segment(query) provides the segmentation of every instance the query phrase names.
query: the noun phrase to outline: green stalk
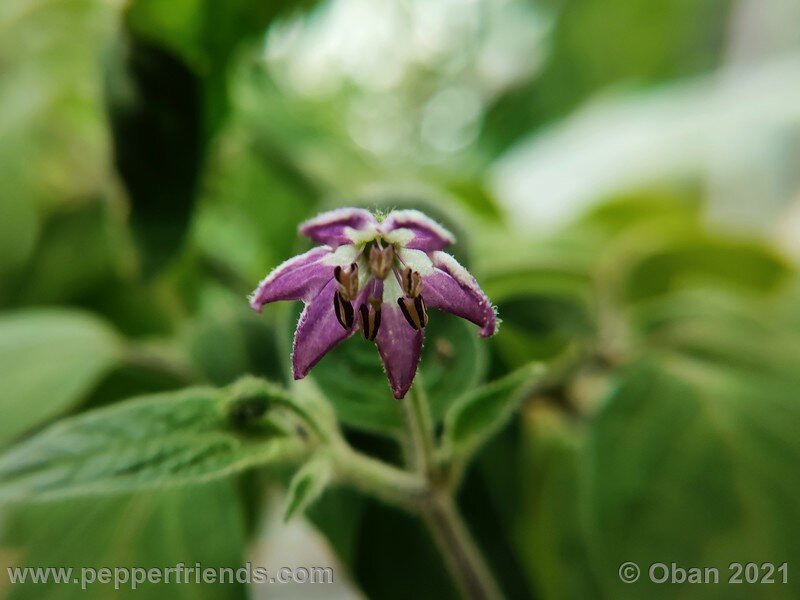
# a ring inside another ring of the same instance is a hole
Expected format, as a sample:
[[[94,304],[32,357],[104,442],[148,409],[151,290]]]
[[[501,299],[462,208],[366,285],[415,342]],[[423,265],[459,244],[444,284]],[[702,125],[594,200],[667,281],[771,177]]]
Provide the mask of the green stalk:
[[[433,426],[429,405],[418,375],[417,381],[403,401],[408,437],[410,442],[413,464],[418,473],[425,478],[425,494],[417,507],[436,542],[453,579],[465,598],[477,600],[493,600],[502,597],[500,589],[461,516],[452,495],[452,488],[447,489],[441,480]]]

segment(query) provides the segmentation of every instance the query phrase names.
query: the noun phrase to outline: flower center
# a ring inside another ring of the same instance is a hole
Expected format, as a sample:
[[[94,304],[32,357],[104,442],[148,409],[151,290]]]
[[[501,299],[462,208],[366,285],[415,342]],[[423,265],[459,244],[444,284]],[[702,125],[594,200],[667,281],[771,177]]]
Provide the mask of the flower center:
[[[380,245],[380,240],[369,249],[369,267],[372,274],[375,278],[383,280],[387,277],[394,263],[394,247],[389,245],[384,248]]]

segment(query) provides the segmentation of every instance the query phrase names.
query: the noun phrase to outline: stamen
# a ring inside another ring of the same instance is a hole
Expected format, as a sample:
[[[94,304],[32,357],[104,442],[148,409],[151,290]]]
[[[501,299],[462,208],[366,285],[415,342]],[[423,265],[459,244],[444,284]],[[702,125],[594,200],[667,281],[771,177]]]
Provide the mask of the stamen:
[[[374,297],[369,297],[369,303],[371,306],[371,311],[366,304],[362,304],[359,309],[362,326],[362,332],[365,339],[372,341],[376,338],[381,322],[381,301]]]
[[[420,295],[414,298],[404,297],[398,298],[398,304],[404,316],[413,329],[418,330],[425,328],[428,322],[428,318],[427,309],[423,297]]]
[[[344,329],[348,330],[352,328],[354,323],[354,310],[352,304],[344,298],[338,290],[334,296],[334,310],[337,320]]]
[[[339,292],[345,301],[351,301],[355,299],[358,293],[359,273],[358,265],[354,261],[348,270],[344,270],[341,266],[336,266],[334,270],[334,276],[339,285]]]
[[[382,280],[386,278],[394,262],[394,249],[391,245],[383,248],[376,245],[371,247],[370,251],[369,262],[370,269],[374,277]]]
[[[400,283],[404,293],[408,297],[415,298],[419,296],[422,288],[422,280],[420,274],[409,267],[407,267],[403,270]]]

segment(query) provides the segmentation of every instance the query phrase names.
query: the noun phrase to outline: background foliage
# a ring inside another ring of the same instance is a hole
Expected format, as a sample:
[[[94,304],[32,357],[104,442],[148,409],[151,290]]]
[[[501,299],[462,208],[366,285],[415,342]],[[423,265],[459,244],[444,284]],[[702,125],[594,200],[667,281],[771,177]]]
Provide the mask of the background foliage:
[[[0,563],[39,566],[238,566],[272,547],[271,564],[282,566],[275,498],[287,493],[288,473],[278,458],[299,451],[290,435],[262,441],[229,419],[222,388],[249,373],[289,386],[288,351],[297,310],[279,306],[254,315],[244,299],[266,271],[300,249],[297,222],[338,204],[422,208],[457,233],[457,253],[498,306],[504,326],[488,344],[477,340],[472,327],[441,314],[431,319],[420,375],[445,441],[465,456],[481,448],[462,485],[460,506],[509,598],[796,598],[800,541],[800,342],[798,212],[799,39],[785,26],[798,11],[791,0],[447,0],[331,0],[327,2],[175,0],[8,0],[0,5],[0,488]],[[337,564],[337,593],[382,598],[453,597],[456,593],[426,532],[414,519],[354,491],[333,487],[307,510],[308,527],[295,551]],[[401,416],[372,349],[354,341],[326,356],[297,394],[323,394],[355,447],[396,462]],[[623,561],[719,567],[725,579],[728,562],[790,562],[789,585],[694,586],[622,584],[616,570]],[[147,586],[137,597],[245,597],[288,592],[231,586]],[[524,396],[519,385],[534,363],[559,360],[578,355],[581,361],[541,394]],[[2,571],[0,593],[10,598],[72,598],[73,586],[9,586]],[[92,423],[110,414],[113,436]],[[326,594],[309,586],[291,593]],[[108,597],[101,585],[87,593]]]

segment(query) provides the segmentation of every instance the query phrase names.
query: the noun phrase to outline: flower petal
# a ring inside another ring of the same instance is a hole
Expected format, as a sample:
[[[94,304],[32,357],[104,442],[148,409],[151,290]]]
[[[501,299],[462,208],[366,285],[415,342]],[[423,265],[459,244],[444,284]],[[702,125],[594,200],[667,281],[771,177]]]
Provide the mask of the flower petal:
[[[307,304],[299,319],[295,334],[292,357],[294,379],[302,379],[319,362],[324,355],[353,333],[356,325],[348,329],[343,328],[337,319],[334,309],[334,295],[338,289],[338,283],[332,278],[314,299]]]
[[[373,227],[377,224],[373,215],[365,209],[349,208],[342,208],[325,212],[301,224],[299,228],[299,233],[319,243],[327,244],[335,247],[339,245],[352,243],[352,238],[349,234],[352,230],[359,231]]]
[[[433,273],[423,277],[422,295],[429,307],[434,307],[466,319],[481,327],[480,333],[481,337],[488,337],[497,332],[498,324],[495,309],[472,275],[450,255],[443,252],[434,252],[432,256],[434,267]]]
[[[322,289],[333,277],[334,265],[330,263],[331,249],[327,247],[318,247],[286,261],[273,270],[259,285],[250,297],[250,304],[253,309],[260,312],[264,304],[280,300],[303,300],[307,302],[317,296]]]
[[[404,245],[408,248],[417,249],[431,252],[444,249],[455,241],[454,235],[437,223],[422,213],[416,210],[398,210],[390,213],[381,225],[381,230],[386,233],[401,229],[408,229],[414,236]]]
[[[393,394],[398,399],[402,399],[411,387],[415,376],[420,358],[423,341],[423,332],[412,328],[406,320],[396,302],[391,304],[384,304],[382,308],[381,324],[375,341],[386,371]]]

